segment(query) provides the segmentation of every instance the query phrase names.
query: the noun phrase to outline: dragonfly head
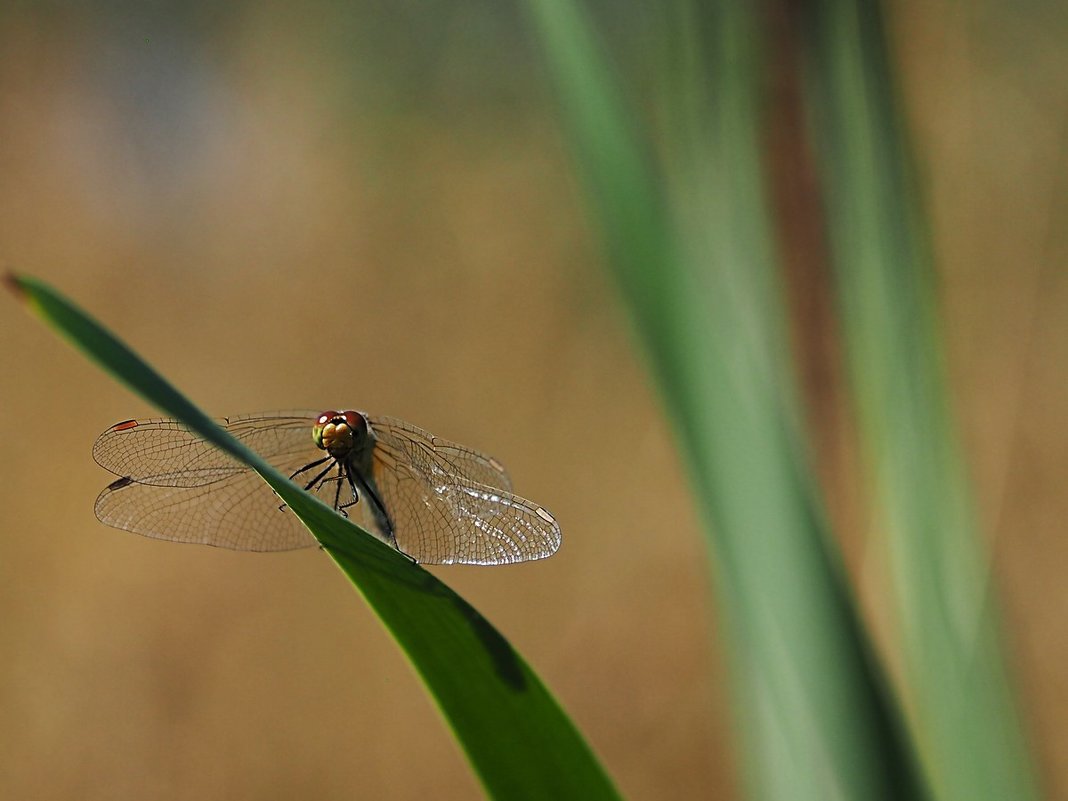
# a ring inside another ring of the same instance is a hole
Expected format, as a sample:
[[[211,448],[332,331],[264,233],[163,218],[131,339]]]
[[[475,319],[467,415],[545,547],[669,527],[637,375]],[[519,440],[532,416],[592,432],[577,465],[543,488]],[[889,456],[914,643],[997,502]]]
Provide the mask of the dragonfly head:
[[[312,437],[317,447],[326,451],[335,458],[345,458],[367,434],[367,421],[362,413],[355,411],[337,411],[329,410],[321,413],[317,418],[312,430]]]

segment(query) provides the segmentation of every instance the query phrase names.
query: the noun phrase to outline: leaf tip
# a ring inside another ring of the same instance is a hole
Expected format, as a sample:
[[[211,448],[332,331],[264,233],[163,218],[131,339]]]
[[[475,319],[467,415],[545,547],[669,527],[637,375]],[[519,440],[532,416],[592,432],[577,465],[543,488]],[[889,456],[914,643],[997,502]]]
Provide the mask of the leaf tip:
[[[4,286],[16,296],[19,300],[24,300],[27,293],[21,278],[13,272],[8,270],[4,270],[0,278]]]

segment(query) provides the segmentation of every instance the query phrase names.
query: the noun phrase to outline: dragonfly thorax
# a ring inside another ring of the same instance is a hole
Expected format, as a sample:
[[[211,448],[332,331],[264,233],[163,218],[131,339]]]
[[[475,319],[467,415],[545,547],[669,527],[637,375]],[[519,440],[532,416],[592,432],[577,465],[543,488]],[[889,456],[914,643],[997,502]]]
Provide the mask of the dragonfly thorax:
[[[339,459],[345,458],[362,443],[367,434],[367,418],[360,412],[350,410],[341,412],[329,410],[321,413],[317,418],[312,430],[312,437],[317,447],[328,452],[332,456]]]

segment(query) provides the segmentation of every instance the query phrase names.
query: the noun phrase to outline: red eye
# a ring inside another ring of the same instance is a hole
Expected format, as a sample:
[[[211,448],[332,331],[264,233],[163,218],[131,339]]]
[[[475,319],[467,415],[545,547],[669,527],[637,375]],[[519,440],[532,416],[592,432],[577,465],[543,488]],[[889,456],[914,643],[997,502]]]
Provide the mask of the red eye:
[[[359,436],[367,432],[367,421],[363,414],[357,411],[348,410],[341,414],[350,428]]]
[[[317,424],[321,426],[325,425],[335,418],[339,416],[339,412],[332,410],[327,410],[319,414],[316,420]]]

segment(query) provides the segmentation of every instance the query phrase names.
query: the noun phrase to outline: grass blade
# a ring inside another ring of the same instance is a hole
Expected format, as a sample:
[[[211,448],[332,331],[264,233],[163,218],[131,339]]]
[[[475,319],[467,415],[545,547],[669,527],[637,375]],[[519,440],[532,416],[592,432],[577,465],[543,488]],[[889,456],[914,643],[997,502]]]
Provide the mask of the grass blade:
[[[877,519],[874,525],[888,548],[905,657],[905,682],[923,756],[939,798],[955,801],[1037,798],[1036,784],[1002,660],[989,568],[950,411],[937,318],[932,260],[907,143],[900,121],[879,4],[852,0],[824,0],[811,4],[807,24],[810,101],[826,190],[829,227],[853,383],[872,477]]]
[[[118,339],[46,284],[28,277],[8,276],[6,282],[36,313],[111,374],[166,413],[181,420],[202,437],[256,470],[295,512],[343,570],[406,653],[447,720],[490,796],[505,799],[617,799],[612,783],[569,718],[520,655],[482,615],[437,578],[337,514],[228,435]]]
[[[750,3],[668,4],[671,62],[664,73],[667,166],[659,169],[653,157],[657,145],[629,106],[582,9],[571,0],[528,0],[563,108],[562,119],[615,275],[626,299],[673,422],[707,526],[730,655],[750,793],[755,798],[806,801],[926,798],[908,741],[846,584],[800,445],[783,305],[763,190],[758,97],[761,28]]]

